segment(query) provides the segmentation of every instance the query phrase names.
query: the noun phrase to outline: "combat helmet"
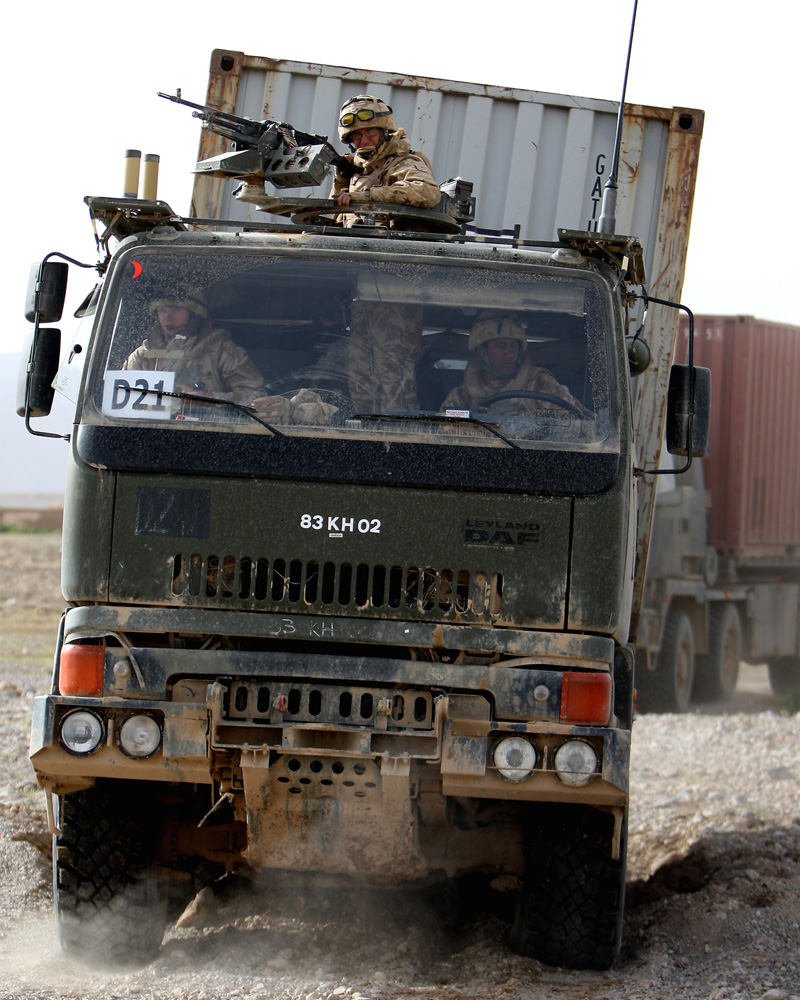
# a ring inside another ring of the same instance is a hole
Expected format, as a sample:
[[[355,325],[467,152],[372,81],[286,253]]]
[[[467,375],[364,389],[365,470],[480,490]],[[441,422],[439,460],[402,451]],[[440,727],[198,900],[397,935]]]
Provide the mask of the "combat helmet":
[[[392,108],[379,98],[371,95],[358,95],[345,102],[340,110],[338,124],[338,133],[340,141],[349,145],[351,133],[360,129],[377,128],[383,130],[383,140],[377,148],[384,144],[392,133],[397,130]]]
[[[177,283],[173,285],[159,287],[155,297],[149,304],[149,312],[154,315],[158,309],[168,306],[179,308],[184,308],[202,319],[207,318],[208,314],[206,298],[202,289],[197,286],[181,283]]]
[[[490,363],[488,357],[487,346],[491,341],[499,339],[508,339],[518,341],[520,345],[516,369],[517,371],[527,347],[527,339],[524,327],[513,314],[484,311],[478,315],[469,332],[468,349],[479,358],[482,366],[491,374],[497,375]]]

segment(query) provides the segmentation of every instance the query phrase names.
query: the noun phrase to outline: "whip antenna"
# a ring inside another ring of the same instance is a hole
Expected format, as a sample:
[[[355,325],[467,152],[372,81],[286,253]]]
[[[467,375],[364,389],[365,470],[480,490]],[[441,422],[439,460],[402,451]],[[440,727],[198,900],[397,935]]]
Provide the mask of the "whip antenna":
[[[613,234],[616,229],[616,200],[618,187],[617,182],[620,152],[622,127],[624,113],[625,97],[631,54],[638,0],[634,0],[633,12],[621,99],[619,107],[611,172],[604,186],[600,217],[598,223],[599,232]]]

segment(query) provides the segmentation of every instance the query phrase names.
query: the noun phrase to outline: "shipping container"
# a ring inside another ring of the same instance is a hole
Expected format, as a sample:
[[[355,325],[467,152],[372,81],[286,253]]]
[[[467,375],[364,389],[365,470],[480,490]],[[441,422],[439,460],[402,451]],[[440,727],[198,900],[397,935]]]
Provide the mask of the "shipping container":
[[[556,240],[558,228],[597,230],[603,186],[610,171],[619,104],[612,101],[344,67],[293,62],[220,49],[212,53],[207,105],[256,120],[271,119],[329,137],[336,148],[346,153],[335,132],[342,102],[359,93],[371,93],[391,105],[398,127],[404,128],[413,147],[431,160],[438,183],[455,176],[473,182],[477,203],[476,228],[515,231],[530,240]],[[643,244],[651,294],[663,297],[679,294],[674,276],[683,271],[703,114],[702,110],[626,105],[618,181],[617,232],[638,236]],[[192,214],[198,218],[264,221],[265,215],[232,195],[239,182],[196,175]],[[210,132],[202,132],[198,161],[226,150],[226,140]],[[669,229],[662,224],[667,214],[682,221]],[[308,188],[308,197],[327,196],[316,189]]]
[[[700,315],[695,317],[695,363],[712,371],[711,448],[703,464],[709,508],[709,544],[740,562],[779,559],[795,561],[800,557],[800,340],[800,327],[743,316]],[[683,351],[688,335],[687,320],[682,319],[680,341]]]
[[[696,315],[693,362],[711,370],[712,392],[709,453],[682,477],[664,476],[660,482],[648,562],[644,604],[637,643],[639,706],[654,710],[686,709],[691,699],[702,701],[731,695],[735,687],[740,659],[755,665],[766,663],[774,693],[782,695],[800,682],[800,401],[800,327],[744,316]],[[682,316],[676,355],[681,360],[688,356],[689,320]]]

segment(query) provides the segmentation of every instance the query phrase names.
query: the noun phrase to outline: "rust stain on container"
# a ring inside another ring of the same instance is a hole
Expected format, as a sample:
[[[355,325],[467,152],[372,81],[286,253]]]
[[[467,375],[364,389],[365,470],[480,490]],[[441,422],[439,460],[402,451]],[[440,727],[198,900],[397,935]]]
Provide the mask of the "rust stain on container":
[[[212,53],[209,72],[209,82],[205,100],[206,105],[231,113],[235,112],[242,66],[246,56],[240,52],[217,49]],[[219,218],[226,183],[224,179],[196,175],[190,214],[197,218]],[[223,137],[206,130],[201,130],[197,161],[217,155],[228,148],[228,142]]]
[[[695,109],[675,108],[670,111],[669,146],[666,159],[661,206],[663,241],[659,243],[648,279],[648,291],[656,297],[675,302],[680,302],[704,116],[703,112]],[[636,439],[646,444],[637,458],[638,467],[655,470],[658,466],[666,412],[666,389],[676,341],[678,311],[654,304],[649,310],[645,338],[653,353],[652,366],[658,377],[649,380],[639,392],[636,403]],[[655,497],[655,489],[639,490],[636,564],[632,616],[636,624],[641,604]],[[659,109],[648,109],[648,114],[656,116]],[[676,220],[668,226],[667,220]]]

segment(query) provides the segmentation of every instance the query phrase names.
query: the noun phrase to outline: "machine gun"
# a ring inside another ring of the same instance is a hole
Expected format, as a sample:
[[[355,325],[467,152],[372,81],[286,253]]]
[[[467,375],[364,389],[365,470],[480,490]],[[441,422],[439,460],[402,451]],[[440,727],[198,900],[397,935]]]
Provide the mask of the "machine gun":
[[[329,200],[275,197],[265,192],[264,181],[270,181],[277,189],[317,185],[323,181],[333,165],[347,178],[357,172],[352,163],[333,148],[326,137],[301,131],[288,124],[268,120],[257,121],[184,100],[179,89],[175,95],[158,92],[158,96],[193,109],[193,116],[203,121],[202,127],[233,142],[235,149],[198,162],[194,173],[224,178],[233,177],[244,182],[233,194],[238,200],[256,205],[258,210],[290,217],[298,224],[315,223],[326,225],[336,224],[335,217],[344,211]],[[428,231],[456,233],[475,216],[475,199],[472,195],[472,183],[455,177],[440,185],[442,195],[439,203],[433,210],[395,204],[358,203],[359,214],[400,218],[413,229],[416,224],[423,223]]]
[[[202,128],[232,141],[235,149],[198,162],[194,172],[215,177],[234,177],[243,179],[249,184],[259,184],[267,180],[279,188],[310,186],[321,183],[334,165],[345,176],[352,176],[354,169],[351,163],[334,149],[326,137],[300,131],[291,125],[270,120],[258,121],[185,100],[179,88],[175,95],[158,92],[158,96],[193,109],[193,116],[203,121]]]

